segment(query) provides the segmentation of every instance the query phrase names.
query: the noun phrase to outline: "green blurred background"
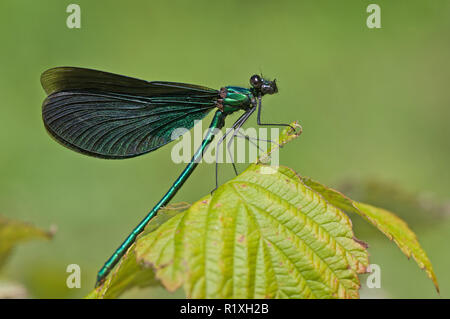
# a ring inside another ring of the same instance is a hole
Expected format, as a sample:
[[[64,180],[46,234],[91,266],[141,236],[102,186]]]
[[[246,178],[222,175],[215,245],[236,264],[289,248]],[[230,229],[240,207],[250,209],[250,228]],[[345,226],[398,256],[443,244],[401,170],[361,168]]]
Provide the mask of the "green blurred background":
[[[58,232],[51,242],[39,241],[20,246],[2,273],[2,277],[24,285],[28,289],[30,297],[82,297],[91,290],[99,267],[171,184],[183,167],[170,161],[171,146],[146,156],[122,161],[110,161],[90,158],[61,147],[47,135],[41,120],[41,104],[45,96],[39,81],[40,74],[48,68],[59,66],[83,66],[150,80],[163,80],[195,83],[217,88],[226,85],[247,85],[249,76],[258,72],[277,78],[280,94],[265,98],[264,119],[276,122],[301,121],[305,134],[281,150],[280,162],[331,186],[350,185],[357,197],[371,197],[371,193],[361,195],[362,184],[373,179],[396,185],[410,194],[431,194],[431,203],[446,201],[450,188],[450,106],[450,4],[449,0],[421,1],[376,1],[381,7],[382,29],[368,29],[366,8],[372,1],[161,1],[120,1],[2,0],[0,4],[0,89],[1,105],[0,130],[0,214],[30,222],[44,228],[57,224]],[[407,200],[399,204],[386,191],[380,200],[388,206],[391,200],[410,224],[433,263],[441,288],[441,295],[437,294],[431,282],[413,261],[407,259],[392,243],[355,220],[357,236],[370,244],[371,263],[380,264],[382,271],[382,289],[366,289],[364,276],[362,297],[401,298],[450,298],[450,223],[447,205],[415,207]],[[214,165],[202,164],[173,200],[193,202],[210,191],[214,184]],[[82,288],[69,290],[65,285],[67,264],[78,263],[82,270]],[[68,29],[66,8],[71,2],[81,5],[81,29]],[[161,289],[131,292],[127,296],[173,297]],[[230,165],[222,164],[221,181],[232,177]],[[247,126],[256,125],[253,118]]]

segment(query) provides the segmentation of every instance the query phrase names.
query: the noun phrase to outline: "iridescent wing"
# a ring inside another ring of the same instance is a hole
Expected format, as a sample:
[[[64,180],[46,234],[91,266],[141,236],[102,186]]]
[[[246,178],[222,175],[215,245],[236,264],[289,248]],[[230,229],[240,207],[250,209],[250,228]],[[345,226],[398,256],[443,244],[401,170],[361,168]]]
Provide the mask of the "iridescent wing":
[[[69,67],[61,67],[45,71],[41,77],[41,83],[48,96],[43,103],[42,110],[43,121],[48,132],[61,144],[78,152],[97,157],[115,159],[134,157],[154,150],[170,142],[174,130],[178,128],[192,129],[195,121],[204,118],[210,110],[214,108],[219,91],[200,86],[173,82],[151,82],[95,70]]]

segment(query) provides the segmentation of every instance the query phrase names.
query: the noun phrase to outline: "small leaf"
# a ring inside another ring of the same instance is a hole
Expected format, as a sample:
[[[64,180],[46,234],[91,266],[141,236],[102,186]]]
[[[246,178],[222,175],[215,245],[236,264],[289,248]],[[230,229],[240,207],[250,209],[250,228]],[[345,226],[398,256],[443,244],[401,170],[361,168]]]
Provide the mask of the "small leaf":
[[[289,142],[299,137],[302,133],[303,129],[301,125],[295,120],[290,126],[284,129],[280,134],[277,144],[271,143],[267,151],[260,155],[257,160],[256,163],[268,164],[268,162],[272,153],[282,147]],[[293,131],[292,128],[297,129],[299,130]]]
[[[308,178],[302,178],[304,183],[322,195],[329,203],[338,207],[345,211],[355,213],[361,216],[367,221],[373,225],[395,243],[408,258],[412,256],[421,269],[424,269],[428,276],[433,282],[439,293],[439,288],[435,274],[431,263],[425,252],[420,245],[415,234],[404,221],[389,211],[366,204],[355,202],[339,192],[323,185],[318,182]]]
[[[168,290],[173,291],[183,285],[188,298],[357,298],[359,285],[357,274],[365,272],[368,262],[368,257],[364,246],[354,239],[349,218],[342,212],[326,202],[322,197],[307,187],[297,178],[292,178],[275,169],[272,174],[261,174],[268,171],[267,166],[252,164],[245,172],[218,188],[215,192],[192,205],[186,212],[176,215],[154,231],[138,238],[135,252],[139,262],[153,266],[157,277]]]
[[[9,219],[0,215],[0,269],[5,263],[7,258],[10,254],[14,247],[18,243],[40,238],[43,239],[49,239],[53,236],[53,232],[47,231],[42,230],[30,224],[19,221]]]

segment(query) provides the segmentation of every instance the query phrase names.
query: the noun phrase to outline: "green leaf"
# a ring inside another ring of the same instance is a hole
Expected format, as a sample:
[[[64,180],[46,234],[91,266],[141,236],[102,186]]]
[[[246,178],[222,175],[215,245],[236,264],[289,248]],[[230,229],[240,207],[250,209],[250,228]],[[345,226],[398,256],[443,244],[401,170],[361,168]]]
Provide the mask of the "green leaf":
[[[355,202],[338,192],[310,179],[300,177],[290,168],[262,165],[269,158],[267,154],[260,156],[257,164],[252,164],[240,175],[220,187],[211,195],[206,196],[183,212],[166,210],[158,213],[159,220],[152,221],[128,252],[119,265],[107,278],[104,284],[87,297],[104,298],[116,297],[131,286],[153,284],[156,278],[170,292],[182,287],[189,298],[358,298],[359,283],[358,274],[366,272],[368,261],[367,245],[354,237],[351,220],[341,210],[355,212],[362,216],[395,241],[404,253],[415,258],[437,285],[431,264],[418,243],[414,234],[401,219],[389,212],[369,205]],[[269,154],[300,134],[301,130],[293,134],[287,130],[282,133],[278,145],[269,149]]]
[[[168,220],[156,229],[158,222],[152,222],[123,259],[119,266],[107,278],[104,284],[87,297],[115,297],[125,290],[141,281],[136,279],[144,276],[148,282],[153,282],[154,275],[171,292],[182,286],[189,298],[357,298],[359,286],[358,273],[364,273],[368,264],[367,246],[354,238],[349,218],[337,208],[327,203],[323,197],[309,188],[291,170],[258,164],[253,164],[243,173],[193,205],[183,213],[177,213],[171,218],[164,211],[157,214]],[[279,144],[271,149],[269,153],[301,134],[285,130],[281,135]],[[259,161],[267,161],[267,155],[263,155]]]
[[[350,199],[341,193],[333,189],[327,187],[314,180],[307,178],[301,178],[309,187],[319,193],[331,204],[345,211],[355,213],[361,216],[367,221],[373,225],[395,243],[408,258],[412,256],[421,269],[424,269],[428,276],[433,282],[439,293],[439,288],[435,274],[431,263],[425,252],[420,245],[414,233],[404,221],[389,211],[366,204],[357,202]]]
[[[291,178],[281,170],[272,170],[272,174],[267,174],[269,166],[252,164],[245,172],[218,188],[215,192],[192,205],[188,210],[170,219],[155,231],[140,237],[136,244],[135,253],[139,263],[152,266],[157,277],[168,290],[173,291],[183,285],[186,295],[190,298],[357,298],[360,285],[357,274],[365,272],[368,262],[366,248],[354,239],[349,218],[342,212],[326,202],[324,198],[304,185],[298,178]]]
[[[49,239],[53,236],[53,232],[45,231],[38,228],[30,224],[19,221],[9,219],[0,215],[0,268],[4,265],[8,257],[11,253],[14,247],[19,243],[35,239]]]

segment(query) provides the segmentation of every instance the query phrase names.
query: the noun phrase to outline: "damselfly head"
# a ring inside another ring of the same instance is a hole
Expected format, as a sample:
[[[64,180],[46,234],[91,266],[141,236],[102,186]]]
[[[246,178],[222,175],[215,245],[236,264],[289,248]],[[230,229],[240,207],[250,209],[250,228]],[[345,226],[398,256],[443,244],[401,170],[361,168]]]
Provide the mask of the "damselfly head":
[[[258,75],[253,75],[250,79],[250,83],[255,90],[257,94],[263,95],[268,94],[273,94],[278,92],[278,89],[276,84],[276,80],[270,81],[271,80],[266,80],[260,76]]]

